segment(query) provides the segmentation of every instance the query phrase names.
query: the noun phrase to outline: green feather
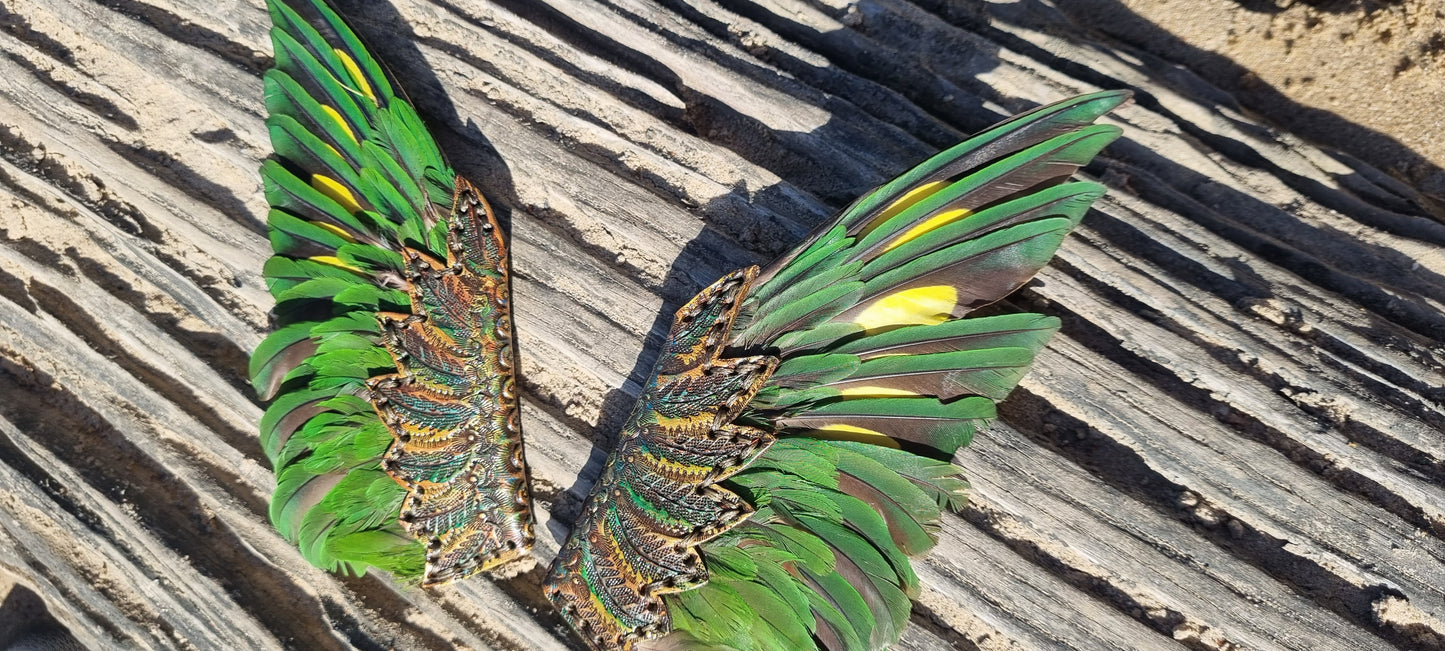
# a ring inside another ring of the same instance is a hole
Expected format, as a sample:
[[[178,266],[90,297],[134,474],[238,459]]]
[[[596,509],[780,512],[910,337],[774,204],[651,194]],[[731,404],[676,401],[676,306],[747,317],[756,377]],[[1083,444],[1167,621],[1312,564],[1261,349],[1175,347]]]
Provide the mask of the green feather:
[[[320,137],[325,143],[334,148],[355,168],[362,159],[362,149],[351,126],[344,119],[337,120],[293,78],[278,69],[271,69],[264,75],[265,101],[268,114],[289,116],[304,124],[307,131]]]
[[[1060,326],[1058,318],[1028,313],[1020,313],[985,317],[953,320],[933,325],[920,325],[898,328],[852,341],[835,348],[836,352],[856,355],[865,359],[882,355],[914,354],[1013,347],[1022,348],[1037,352]]]
[[[1077,225],[1091,204],[1104,193],[1104,187],[1092,182],[1064,183],[999,204],[936,228],[886,251],[881,251],[869,260],[866,276],[872,276],[922,256],[1005,227],[1052,217],[1062,217]],[[918,221],[925,220],[933,215],[926,215]]]
[[[340,277],[313,277],[295,284],[275,295],[278,303],[293,301],[330,300],[340,292],[357,287],[371,287],[352,278]]]
[[[993,401],[980,397],[968,397],[945,403],[933,398],[865,398],[838,401],[811,407],[805,411],[779,419],[778,423],[784,427],[804,429],[823,429],[839,425],[848,425],[878,432],[885,432],[891,437],[931,447],[950,456],[970,440],[976,423],[994,418],[996,413]]]
[[[261,342],[252,354],[249,371],[252,382],[262,399],[270,399],[281,385],[281,378],[294,366],[314,352],[315,344],[310,337],[311,323],[298,323],[274,331]]]
[[[1126,91],[1103,91],[1072,98],[1017,115],[936,155],[881,187],[865,195],[844,210],[831,226],[819,230],[806,241],[765,269],[759,277],[759,291],[767,292],[772,279],[799,274],[791,268],[796,264],[803,269],[811,269],[817,262],[815,255],[824,248],[835,247],[840,238],[851,238],[907,193],[928,184],[956,177],[997,157],[1021,150],[1064,133],[1083,128],[1127,100],[1130,94]]]
[[[291,436],[278,454],[275,465],[284,470],[289,469],[294,462],[305,461],[301,458],[316,448],[328,445],[335,440],[355,441],[359,439],[358,431],[376,422],[375,416],[364,414],[359,416],[340,413],[333,411],[325,411],[308,420],[303,427]]]
[[[263,162],[262,173],[266,197],[273,208],[281,209],[308,220],[338,227],[352,239],[375,243],[380,241],[377,236],[370,233],[367,225],[334,200],[301,180],[274,160]]]
[[[1067,133],[1033,146],[973,172],[873,227],[852,250],[852,260],[871,258],[872,253],[895,238],[947,209],[964,209],[975,212],[984,206],[1067,176],[1090,160],[1105,146],[1117,138],[1122,131],[1113,125],[1094,125],[1072,133]]]
[[[936,542],[935,534],[941,513],[935,500],[924,491],[887,466],[857,452],[843,448],[836,448],[838,455],[837,467],[846,479],[840,483],[840,489],[872,506],[884,519],[894,543],[906,554],[917,555],[927,552]]]
[[[757,560],[757,571],[753,578],[759,585],[773,594],[786,607],[778,612],[789,614],[799,623],[805,640],[809,634],[813,624],[807,597],[803,591],[803,587],[794,575],[789,573],[789,568],[795,568],[802,562],[799,558],[785,549],[774,545],[748,546],[747,552]],[[793,648],[800,648],[797,644]]]
[[[750,581],[736,581],[729,584],[750,607],[755,614],[754,625],[749,628],[754,641],[760,648],[781,651],[791,651],[811,644],[811,634],[790,605],[779,597],[777,591],[762,583]]]
[[[917,594],[918,580],[912,569],[908,555],[894,544],[886,522],[879,513],[867,504],[849,495],[835,493],[831,495],[838,504],[843,514],[842,522],[827,521],[828,526],[843,527],[841,531],[861,536],[874,549],[880,553],[887,566],[868,566],[863,569],[879,576],[894,575],[899,586],[909,594]],[[867,556],[868,552],[855,542],[850,547],[849,557],[856,561]],[[837,531],[823,537],[836,547],[840,538]],[[822,526],[820,521],[807,526],[817,531],[814,525]]]
[[[399,217],[403,221],[419,220],[422,216],[416,212],[418,207],[426,205],[428,199],[424,194],[417,178],[402,167],[391,154],[390,150],[373,140],[367,140],[361,144],[363,172],[373,172],[382,176],[395,191],[401,194],[402,210],[392,215],[394,220]]]
[[[295,257],[305,257],[315,255],[325,255],[350,241],[334,232],[318,226],[310,221],[303,220],[278,210],[271,210],[268,214],[269,237],[275,252],[280,255]]]
[[[1059,134],[1084,128],[1128,99],[1130,95],[1127,91],[1103,91],[1072,98],[1015,116],[933,157],[877,190],[844,214],[840,221],[852,230],[866,224],[883,209],[911,190],[929,183],[949,178],[976,167],[1002,152],[1016,151],[1049,139]]]
[[[752,522],[755,526],[745,530],[747,534],[761,536],[773,546],[785,551],[792,557],[797,559],[797,564],[789,568],[789,573],[796,577],[796,570],[805,570],[815,573],[830,572],[836,563],[832,548],[815,536],[784,521],[780,518],[774,523],[770,511],[759,510]]]
[[[410,307],[410,297],[404,292],[399,290],[380,287],[368,284],[352,284],[334,293],[334,303],[361,309],[372,312],[398,312],[405,313]]]
[[[752,648],[748,626],[756,616],[743,598],[724,581],[712,582],[697,589],[669,596],[669,603],[675,605],[674,626],[687,632],[698,641],[706,644],[743,649]]]
[[[363,114],[370,115],[377,106],[377,102],[366,97],[360,82],[353,77],[337,50],[344,50],[358,66],[376,98],[385,98],[390,87],[378,88],[376,82],[386,83],[383,77],[367,75],[367,67],[375,67],[374,61],[368,66],[365,62],[369,57],[358,43],[330,42],[292,7],[284,2],[274,0],[268,3],[274,27],[272,31],[273,39],[283,37],[291,40],[305,52],[311,56],[311,60],[303,60],[300,67],[317,77],[329,74],[344,90],[345,96],[356,97],[355,103]],[[337,32],[336,26],[340,26],[340,31],[354,38],[350,30],[336,20],[336,25],[327,25],[334,37]],[[290,68],[278,65],[289,72]],[[331,95],[332,99],[338,99],[337,95]]]
[[[312,0],[307,3],[321,19],[320,25],[326,29],[326,41],[346,51],[353,59],[380,101],[395,97],[390,82],[379,63],[368,51],[350,28],[330,6],[318,0]],[[314,29],[313,24],[299,26],[304,29]],[[286,12],[296,16],[295,11],[285,7]]]
[[[368,168],[361,171],[360,178],[365,189],[364,193],[370,203],[375,206],[381,214],[391,216],[395,219],[399,219],[402,224],[398,241],[405,241],[410,237],[414,242],[420,239],[411,235],[412,231],[420,231],[421,217],[416,211],[416,207],[393,186],[391,181],[375,168]]]
[[[263,414],[260,424],[260,441],[263,449],[271,459],[275,459],[280,449],[295,430],[310,417],[321,411],[320,403],[336,394],[306,389],[283,394],[271,403]]]
[[[364,380],[377,375],[381,375],[394,370],[392,358],[382,349],[369,345],[363,350],[340,350],[319,354],[307,363],[320,376],[355,378]]]
[[[295,167],[315,173],[325,173],[345,185],[356,198],[361,199],[365,197],[358,173],[336,149],[310,132],[291,115],[270,115],[266,122],[276,156],[286,160]]]
[[[834,462],[812,450],[809,440],[798,438],[788,438],[777,441],[745,471],[734,478],[734,484],[739,479],[749,482],[753,487],[779,484],[783,482],[803,479],[831,489],[837,489],[836,472],[837,468]],[[791,478],[777,477],[778,472],[795,476]]]
[[[824,346],[837,343],[863,331],[863,326],[850,322],[822,323],[810,328],[793,330],[778,337],[774,344],[783,356],[815,351]]]
[[[807,329],[831,318],[842,310],[854,305],[865,288],[861,282],[851,281],[834,284],[793,302],[779,307],[767,315],[762,315],[736,337],[739,342],[764,342],[773,340],[782,332]]]
[[[824,386],[834,389],[863,389],[867,387],[880,387],[910,391],[916,394],[949,399],[962,395],[978,395],[1000,400],[1008,394],[1023,376],[1035,355],[1030,348],[1004,347],[923,354],[881,356],[862,363],[849,376],[829,382]]]
[[[352,574],[363,575],[366,566],[374,566],[402,577],[421,576],[425,565],[425,551],[419,542],[403,532],[386,529],[367,529],[328,537],[324,553],[331,558],[346,559]]]
[[[431,171],[448,169],[439,147],[429,134],[419,115],[409,104],[397,102],[390,105],[389,110],[378,116],[376,128],[382,135],[381,141],[388,144],[388,148],[395,153],[397,161],[413,174],[413,178],[421,179]],[[449,177],[442,185],[447,188],[447,200],[450,199]]]
[[[794,357],[782,363],[777,369],[770,380],[770,384],[786,389],[791,389],[841,380],[849,377],[860,371],[860,363],[857,356],[841,354],[825,354]]]
[[[799,521],[835,549],[834,554],[837,559],[834,575],[842,578],[855,592],[873,623],[868,636],[870,648],[882,648],[900,634],[911,608],[903,578],[899,576],[877,546],[848,527],[829,521],[808,519]],[[851,620],[857,613],[845,610]]]
[[[843,249],[851,245],[853,241],[843,235],[844,229],[840,226],[829,231],[820,244],[816,246],[806,254],[801,256],[786,268],[759,284],[746,300],[749,305],[756,305],[771,302],[777,295],[796,285],[796,281],[809,275],[811,271]]]
[[[336,257],[348,265],[366,269],[376,274],[392,274],[399,278],[403,274],[405,267],[404,260],[400,253],[388,249],[356,243],[347,243],[337,248],[335,252]]]
[[[342,472],[322,475],[299,469],[289,469],[278,475],[278,485],[273,497],[270,508],[270,518],[281,534],[288,540],[294,542],[298,539],[300,528],[303,520],[334,486],[346,475]]]
[[[799,301],[834,285],[857,276],[863,265],[861,261],[829,267],[797,279],[793,284],[784,286],[777,282],[772,285],[784,288],[766,302],[758,302],[754,309],[761,313],[771,314],[794,302]]]
[[[263,273],[269,288],[273,295],[279,295],[309,279],[318,278],[330,278],[343,279],[349,282],[365,281],[356,272],[333,265],[309,259],[296,259],[277,255],[269,259],[263,267]]]
[[[770,505],[778,512],[789,518],[795,519],[805,517],[827,520],[837,520],[842,518],[843,514],[832,494],[808,482],[798,482],[794,481],[769,491]]]
[[[338,77],[329,70],[315,54],[290,33],[278,27],[271,30],[271,34],[276,62],[276,69],[292,78],[319,104],[332,106],[357,136],[362,137],[357,128],[368,128],[370,110],[364,110],[362,104],[357,101],[357,94],[342,84]]]
[[[961,510],[965,504],[968,485],[962,478],[960,468],[946,461],[941,461],[899,450],[850,441],[829,441],[827,445],[871,458],[909,481],[932,498],[940,509],[955,511]]]
[[[1019,225],[991,233],[921,257],[875,275],[868,276],[859,307],[844,313],[842,318],[848,319],[868,305],[872,299],[910,287],[936,285],[951,285],[958,289],[958,302],[961,308],[971,309],[997,300],[1024,283],[1045,265],[1074,224],[1065,218],[1051,218]],[[865,275],[873,270],[865,268]]]
[[[836,572],[814,573],[805,570],[800,574],[810,586],[808,593],[813,611],[830,628],[836,632],[843,641],[845,649],[861,649],[872,648],[863,642],[871,637],[871,633],[877,624],[873,613],[854,586]]]

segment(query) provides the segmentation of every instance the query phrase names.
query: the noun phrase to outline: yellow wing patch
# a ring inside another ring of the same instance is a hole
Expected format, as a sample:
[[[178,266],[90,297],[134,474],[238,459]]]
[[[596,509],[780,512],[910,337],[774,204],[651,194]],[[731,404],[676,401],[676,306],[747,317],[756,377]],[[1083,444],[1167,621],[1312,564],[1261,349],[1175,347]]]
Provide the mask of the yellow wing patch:
[[[855,318],[854,322],[867,330],[891,326],[912,325],[932,325],[948,320],[957,303],[957,290],[949,285],[936,285],[903,290],[878,299]]]
[[[337,110],[328,105],[322,104],[320,108],[330,117],[343,129],[353,142],[359,143],[355,134],[349,125]]]
[[[377,104],[377,100],[370,85],[362,74],[356,62],[345,52],[338,48],[333,48],[333,52],[339,58],[351,77],[359,91],[364,95],[371,100],[373,104]]]
[[[925,199],[940,190],[951,184],[947,181],[937,181],[920,186],[910,191],[890,205],[865,227],[859,235],[865,235],[891,218]]]
[[[844,389],[840,391],[841,396],[854,397],[884,397],[907,396],[918,396],[919,394],[909,391],[900,389],[881,387],[864,386]]]
[[[329,143],[321,142],[325,147],[339,159],[344,159],[339,151]]]
[[[333,256],[314,256],[309,258],[309,260],[359,274],[366,274],[363,270],[348,264],[337,257]]]
[[[315,226],[331,232],[349,242],[356,242],[355,238],[347,231],[335,225],[323,222],[314,221],[309,223]]]
[[[352,193],[342,184],[338,181],[325,175],[316,174],[311,177],[311,186],[336,201],[351,214],[359,213],[362,209]]]
[[[813,430],[817,438],[829,440],[853,441],[897,449],[901,446],[893,439],[879,432],[858,426],[843,424],[835,424]]]
[[[971,212],[965,209],[959,209],[939,214],[912,228],[902,235],[897,237],[884,248],[884,252],[891,250],[942,226],[967,217]]]

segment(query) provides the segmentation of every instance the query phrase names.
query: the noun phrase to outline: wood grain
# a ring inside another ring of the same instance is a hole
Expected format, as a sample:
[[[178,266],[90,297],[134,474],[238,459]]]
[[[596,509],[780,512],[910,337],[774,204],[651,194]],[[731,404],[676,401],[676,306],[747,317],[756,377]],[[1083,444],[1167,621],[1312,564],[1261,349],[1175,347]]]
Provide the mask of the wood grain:
[[[497,206],[512,240],[525,435],[539,511],[538,562],[550,562],[637,392],[673,310],[724,272],[778,255],[854,196],[1005,114],[1093,88],[1134,88],[1138,100],[1111,118],[1126,134],[1085,172],[1111,189],[1040,277],[1009,302],[1063,317],[1065,326],[991,428],[958,457],[975,487],[969,507],[947,521],[938,550],[918,567],[926,586],[900,648],[1445,649],[1445,229],[1413,189],[1364,164],[1263,124],[1186,68],[1078,26],[1045,2],[950,3],[933,0],[398,0],[393,4],[352,0],[341,5],[420,107],[451,159]],[[0,7],[0,486],[0,614],[25,614],[0,630],[0,646],[31,635],[89,648],[561,649],[573,644],[539,593],[540,569],[422,593],[381,576],[335,577],[311,568],[268,526],[264,506],[274,483],[254,436],[262,410],[244,380],[247,353],[266,332],[271,301],[258,272],[268,253],[258,166],[268,152],[259,77],[270,61],[266,12],[252,0],[5,0]]]

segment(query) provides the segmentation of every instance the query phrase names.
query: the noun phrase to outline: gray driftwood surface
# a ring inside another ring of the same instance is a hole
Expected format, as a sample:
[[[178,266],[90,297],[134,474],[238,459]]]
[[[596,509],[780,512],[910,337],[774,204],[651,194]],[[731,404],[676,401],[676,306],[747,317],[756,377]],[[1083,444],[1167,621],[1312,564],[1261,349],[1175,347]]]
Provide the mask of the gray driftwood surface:
[[[975,487],[970,507],[947,520],[938,549],[918,567],[925,584],[902,649],[1340,649],[1445,647],[1445,228],[1411,190],[1376,169],[1265,126],[1189,70],[1079,26],[1040,0],[988,4],[894,0],[355,0],[342,4],[419,105],[457,167],[480,185],[510,225],[528,452],[542,526],[538,562],[549,562],[646,370],[673,309],[724,272],[777,255],[854,196],[1005,114],[1097,87],[1135,89],[1138,101],[1110,118],[1126,135],[1085,172],[1112,188],[1041,276],[1010,302],[1062,317],[1065,327],[1003,410],[1004,417],[958,457]],[[259,75],[269,63],[268,18],[256,0],[0,0],[0,555],[0,647],[17,639],[69,642],[91,648],[560,649],[572,643],[539,594],[539,571],[423,592],[378,575],[344,579],[313,569],[269,527],[264,508],[274,482],[254,435],[262,410],[245,381],[246,356],[267,331],[271,301],[258,272],[269,253],[257,167],[268,151]]]

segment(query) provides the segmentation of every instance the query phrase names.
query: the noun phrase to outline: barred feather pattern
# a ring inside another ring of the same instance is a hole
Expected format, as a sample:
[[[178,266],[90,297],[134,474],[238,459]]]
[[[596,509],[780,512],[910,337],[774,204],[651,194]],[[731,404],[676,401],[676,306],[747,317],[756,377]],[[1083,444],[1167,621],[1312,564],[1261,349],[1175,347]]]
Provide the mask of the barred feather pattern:
[[[382,469],[408,490],[399,518],[405,530],[425,543],[427,551],[423,586],[447,583],[527,555],[534,540],[518,419],[518,409],[513,374],[512,332],[504,247],[495,220],[482,197],[471,184],[458,176],[445,265],[414,249],[404,249],[413,315],[378,314],[386,346],[399,371],[369,380],[370,402],[395,439],[382,461]]]
[[[697,587],[709,574],[696,547],[743,522],[754,510],[734,493],[718,485],[764,452],[775,439],[767,431],[731,423],[772,374],[778,360],[769,356],[719,357],[742,300],[759,269],[754,267],[725,276],[680,309],[653,374],[570,535],[549,572],[543,591],[560,612],[577,624],[578,633],[598,649],[627,649],[638,639],[654,637],[670,630],[669,614],[661,596]]]

